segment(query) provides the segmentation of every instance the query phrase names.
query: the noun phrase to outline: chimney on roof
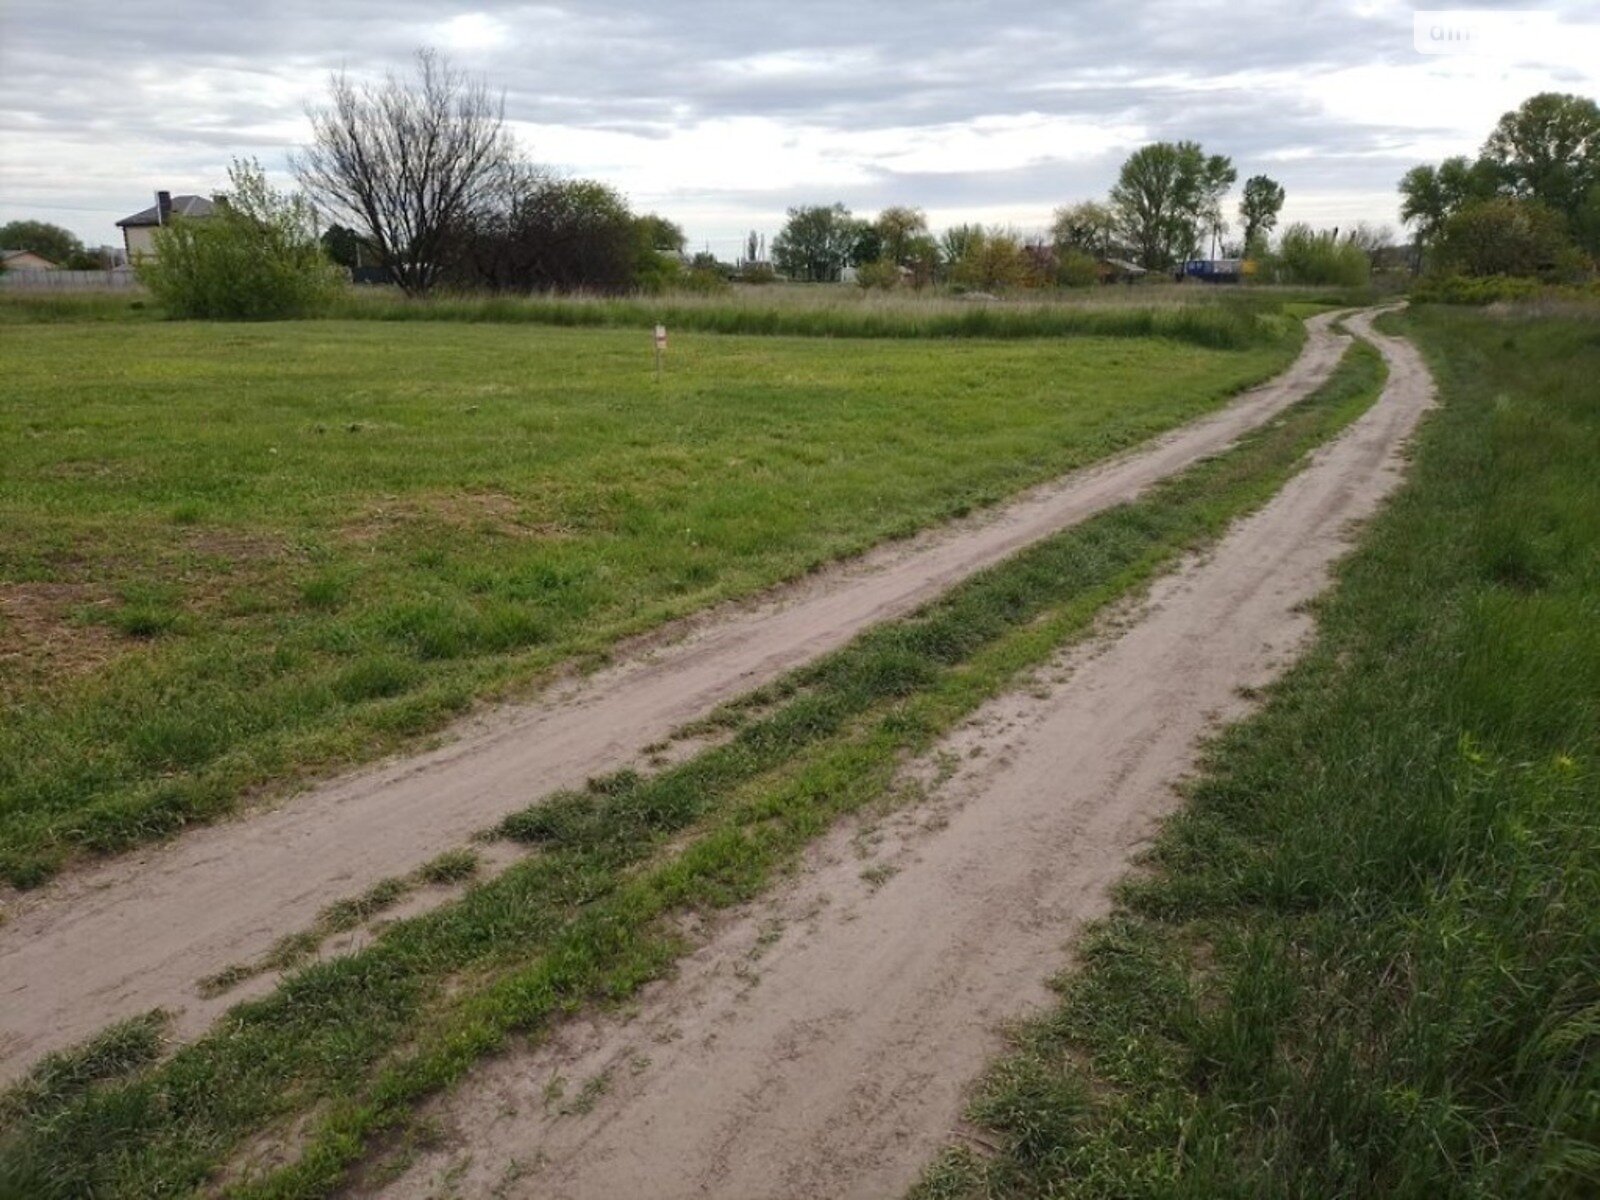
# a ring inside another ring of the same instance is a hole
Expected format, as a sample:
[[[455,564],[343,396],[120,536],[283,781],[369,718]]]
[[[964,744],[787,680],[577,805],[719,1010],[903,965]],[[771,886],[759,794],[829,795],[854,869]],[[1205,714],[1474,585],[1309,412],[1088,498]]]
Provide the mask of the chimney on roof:
[[[171,192],[159,189],[156,193],[158,224],[163,226],[167,224],[171,214],[172,207]]]

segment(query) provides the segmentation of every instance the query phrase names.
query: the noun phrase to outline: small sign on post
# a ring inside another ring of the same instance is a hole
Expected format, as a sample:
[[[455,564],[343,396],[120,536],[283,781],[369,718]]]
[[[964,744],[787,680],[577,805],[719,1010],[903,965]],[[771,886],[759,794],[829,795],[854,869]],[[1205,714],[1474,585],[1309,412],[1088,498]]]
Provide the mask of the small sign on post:
[[[656,376],[659,381],[662,373],[664,354],[667,344],[667,332],[665,324],[657,324],[654,328],[654,344],[655,366]]]

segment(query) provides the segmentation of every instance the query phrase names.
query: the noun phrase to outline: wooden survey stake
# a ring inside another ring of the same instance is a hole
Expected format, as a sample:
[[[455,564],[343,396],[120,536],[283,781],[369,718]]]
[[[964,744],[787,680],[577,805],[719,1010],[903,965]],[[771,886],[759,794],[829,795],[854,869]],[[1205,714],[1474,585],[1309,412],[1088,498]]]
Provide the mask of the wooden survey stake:
[[[654,352],[656,377],[660,379],[662,372],[664,355],[667,344],[667,331],[665,325],[657,324],[654,328]]]

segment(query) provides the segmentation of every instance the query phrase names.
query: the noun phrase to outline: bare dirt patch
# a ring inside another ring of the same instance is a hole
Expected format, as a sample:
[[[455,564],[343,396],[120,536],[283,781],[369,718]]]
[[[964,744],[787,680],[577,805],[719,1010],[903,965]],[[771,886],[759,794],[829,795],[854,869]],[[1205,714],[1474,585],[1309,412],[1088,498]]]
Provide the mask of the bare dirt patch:
[[[127,644],[105,625],[73,618],[77,611],[90,606],[109,606],[112,602],[99,588],[83,582],[37,582],[0,583],[0,691],[7,676],[78,676],[91,673],[122,652]]]
[[[416,529],[447,529],[470,535],[526,539],[558,540],[572,535],[572,530],[561,523],[541,518],[529,501],[498,491],[452,491],[391,498],[375,502],[367,511],[341,527],[338,537],[351,544],[369,544]]]

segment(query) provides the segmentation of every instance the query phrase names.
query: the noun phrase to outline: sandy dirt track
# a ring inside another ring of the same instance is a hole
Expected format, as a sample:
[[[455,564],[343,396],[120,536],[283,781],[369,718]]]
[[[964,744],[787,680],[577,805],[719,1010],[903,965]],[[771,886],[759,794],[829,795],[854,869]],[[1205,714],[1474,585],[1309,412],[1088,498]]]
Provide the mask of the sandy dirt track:
[[[1174,800],[1173,784],[1193,768],[1198,744],[1210,728],[1247,710],[1240,693],[1275,678],[1312,631],[1302,605],[1327,585],[1330,565],[1347,549],[1351,522],[1370,515],[1401,479],[1404,443],[1433,396],[1428,373],[1412,347],[1371,333],[1392,371],[1382,399],[1255,515],[1239,523],[1206,558],[1161,581],[1121,633],[1064,655],[1048,687],[996,700],[946,743],[942,761],[961,764],[925,801],[891,819],[868,858],[862,829],[838,830],[779,893],[713,932],[672,981],[653,986],[635,1018],[592,1017],[560,1029],[548,1043],[489,1062],[435,1109],[448,1141],[379,1193],[390,1200],[440,1195],[538,1196],[550,1200],[704,1197],[740,1199],[898,1196],[960,1128],[965,1091],[1000,1047],[998,1027],[1037,1006],[1073,932],[1108,909],[1107,889]]]
[[[1290,370],[1210,415],[1137,449],[1026,494],[997,510],[869,554],[750,605],[725,609],[679,627],[675,637],[590,677],[558,684],[535,701],[470,722],[439,750],[387,762],[222,824],[189,832],[173,842],[69,873],[40,891],[8,897],[9,918],[0,928],[0,1082],[16,1077],[42,1054],[76,1043],[111,1022],[161,1006],[177,1015],[177,1034],[192,1037],[235,1001],[271,980],[206,1001],[195,983],[214,971],[261,956],[283,934],[308,927],[323,907],[418,865],[541,796],[633,762],[641,750],[721,704],[837,647],[871,625],[905,613],[1021,547],[1135,496],[1156,481],[1222,449],[1327,379],[1346,342],[1325,316],[1308,321],[1308,343]]]

